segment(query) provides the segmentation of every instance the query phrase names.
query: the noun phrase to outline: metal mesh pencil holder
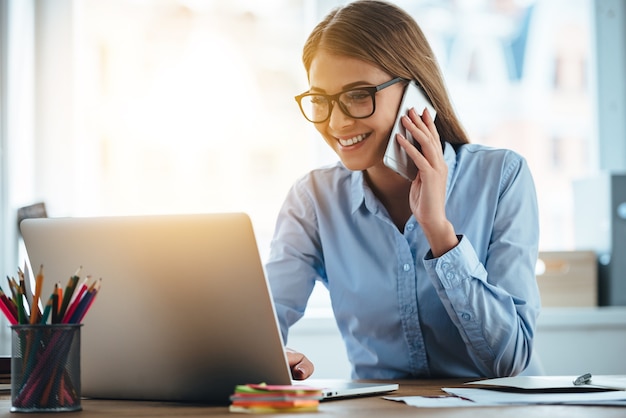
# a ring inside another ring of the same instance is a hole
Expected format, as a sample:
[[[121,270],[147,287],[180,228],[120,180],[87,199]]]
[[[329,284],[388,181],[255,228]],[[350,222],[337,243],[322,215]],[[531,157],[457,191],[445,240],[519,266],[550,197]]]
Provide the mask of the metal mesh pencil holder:
[[[12,333],[11,388],[11,412],[60,412],[81,410],[80,331],[82,324],[68,324],[30,325],[11,325]]]

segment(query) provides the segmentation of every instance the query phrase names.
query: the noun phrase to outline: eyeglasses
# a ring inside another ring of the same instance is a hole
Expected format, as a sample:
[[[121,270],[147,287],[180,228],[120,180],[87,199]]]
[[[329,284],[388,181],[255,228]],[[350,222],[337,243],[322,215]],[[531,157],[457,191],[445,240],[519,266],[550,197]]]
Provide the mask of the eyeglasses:
[[[333,95],[329,95],[318,93],[311,93],[307,92],[295,97],[302,113],[307,120],[313,123],[320,123],[324,122],[330,118],[335,103],[338,104],[342,112],[348,117],[356,119],[362,119],[370,117],[375,111],[375,94],[379,91],[399,82],[409,80],[399,77],[393,79],[377,86],[352,88]]]

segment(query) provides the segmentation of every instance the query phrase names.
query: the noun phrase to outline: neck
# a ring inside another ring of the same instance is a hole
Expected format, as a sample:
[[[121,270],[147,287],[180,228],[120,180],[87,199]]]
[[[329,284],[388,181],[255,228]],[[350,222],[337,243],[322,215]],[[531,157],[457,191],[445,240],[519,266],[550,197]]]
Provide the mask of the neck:
[[[373,192],[385,207],[393,221],[400,231],[403,231],[405,223],[411,215],[409,203],[409,194],[411,183],[390,169],[382,165],[380,166],[372,167],[364,172],[365,178]]]

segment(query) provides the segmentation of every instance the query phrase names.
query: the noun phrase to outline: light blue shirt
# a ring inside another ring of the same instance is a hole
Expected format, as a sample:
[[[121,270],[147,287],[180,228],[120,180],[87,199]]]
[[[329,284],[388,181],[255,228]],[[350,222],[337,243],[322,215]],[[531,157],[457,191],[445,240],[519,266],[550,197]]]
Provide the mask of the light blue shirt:
[[[367,185],[362,172],[351,172],[340,164],[311,171],[293,185],[279,214],[266,268],[283,337],[287,343],[288,328],[302,317],[316,280],[328,288],[336,321],[345,343],[355,379],[395,379],[417,377],[492,377],[518,374],[528,366],[531,358],[535,325],[540,309],[540,298],[535,277],[539,233],[538,212],[534,183],[526,161],[516,153],[473,144],[464,145],[457,151],[447,143],[444,154],[448,168],[446,213],[460,239],[457,246],[440,257],[434,258],[420,226],[412,215],[401,232],[392,222],[386,210]],[[306,354],[306,347],[298,348]]]

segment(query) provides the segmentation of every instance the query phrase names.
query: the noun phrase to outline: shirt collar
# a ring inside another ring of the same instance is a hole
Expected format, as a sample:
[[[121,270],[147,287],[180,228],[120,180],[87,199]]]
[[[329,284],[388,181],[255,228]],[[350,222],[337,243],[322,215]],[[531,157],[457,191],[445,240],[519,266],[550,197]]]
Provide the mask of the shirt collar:
[[[354,214],[364,202],[365,198],[365,188],[366,186],[363,173],[362,171],[353,171],[351,174],[351,184],[352,206],[352,213]]]

